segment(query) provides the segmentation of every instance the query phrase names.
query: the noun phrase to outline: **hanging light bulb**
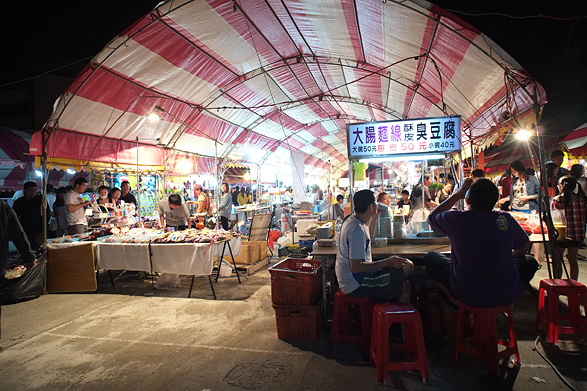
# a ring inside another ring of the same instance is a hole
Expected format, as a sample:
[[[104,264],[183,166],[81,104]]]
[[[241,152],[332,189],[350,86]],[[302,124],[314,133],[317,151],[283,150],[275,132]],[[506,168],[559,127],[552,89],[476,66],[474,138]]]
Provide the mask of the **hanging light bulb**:
[[[154,122],[161,120],[161,117],[156,113],[152,112],[148,114],[147,117],[148,120]]]
[[[529,131],[525,129],[520,129],[516,134],[516,138],[521,141],[526,141],[530,138],[531,134],[530,131]]]

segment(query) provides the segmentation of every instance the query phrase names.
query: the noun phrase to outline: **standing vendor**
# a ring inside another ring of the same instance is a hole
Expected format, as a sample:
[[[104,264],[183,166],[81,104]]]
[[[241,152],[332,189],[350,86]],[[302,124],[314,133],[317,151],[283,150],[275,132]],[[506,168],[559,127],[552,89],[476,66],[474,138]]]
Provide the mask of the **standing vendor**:
[[[171,194],[166,201],[165,198],[159,202],[158,207],[161,227],[170,228],[175,228],[176,231],[185,230],[187,224],[187,228],[191,228],[191,221],[188,207],[183,203],[179,194]]]
[[[98,194],[97,205],[99,206],[101,205],[105,207],[109,204],[112,204],[112,200],[109,194],[109,190],[107,186],[103,185],[98,188]]]
[[[77,178],[74,183],[74,188],[68,192],[65,198],[66,212],[66,216],[68,227],[68,234],[73,235],[88,232],[87,219],[85,213],[85,207],[90,204],[90,201],[84,201],[80,194],[84,193],[87,187],[87,180],[84,178]]]
[[[132,203],[136,206],[138,205],[135,197],[131,192],[130,194],[131,187],[129,182],[124,180],[121,184],[121,195],[120,200],[124,201],[126,203]]]

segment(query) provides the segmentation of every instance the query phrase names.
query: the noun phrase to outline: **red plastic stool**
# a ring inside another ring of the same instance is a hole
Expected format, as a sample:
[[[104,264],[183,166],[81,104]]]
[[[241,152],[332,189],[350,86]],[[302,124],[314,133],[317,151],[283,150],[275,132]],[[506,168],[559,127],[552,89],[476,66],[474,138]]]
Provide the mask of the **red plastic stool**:
[[[386,384],[389,370],[417,370],[421,372],[423,382],[427,383],[429,379],[429,374],[421,321],[419,312],[408,303],[398,303],[396,304],[377,304],[373,310],[372,337],[371,341],[370,360],[376,364],[376,378],[379,383]],[[402,323],[404,335],[403,343],[395,344],[390,344],[390,326],[395,323]],[[390,350],[406,351],[408,361],[397,362],[389,360]]]
[[[537,329],[542,328],[546,330],[547,340],[557,345],[559,334],[587,334],[587,321],[581,318],[580,303],[580,299],[582,296],[583,305],[587,307],[587,288],[582,284],[576,281],[568,279],[542,279],[539,285],[539,297],[536,324]],[[561,315],[559,311],[559,296],[568,296],[568,303],[569,315]],[[561,326],[559,321],[570,321],[570,326]],[[545,312],[545,297],[548,297],[548,304]]]
[[[371,323],[374,300],[371,298],[356,298],[348,296],[340,290],[335,294],[334,301],[332,337],[332,348],[335,349],[340,341],[345,341],[362,343],[367,349],[370,343],[371,333]],[[351,319],[350,310],[351,306],[356,306],[360,309],[361,317],[361,321],[359,324],[355,319]],[[360,327],[360,334],[351,332]]]
[[[469,306],[461,302],[458,307],[455,352],[455,361],[457,361],[461,352],[469,355],[482,358],[490,374],[498,374],[499,370],[499,361],[514,354],[519,364],[520,359],[516,336],[513,321],[513,316],[510,306],[491,308],[480,308]],[[507,316],[509,331],[509,340],[505,340],[497,338],[497,315],[503,313]],[[466,312],[472,315],[474,324],[474,331],[472,336],[468,337],[464,337],[463,332],[463,319]],[[507,347],[500,351],[498,345]]]

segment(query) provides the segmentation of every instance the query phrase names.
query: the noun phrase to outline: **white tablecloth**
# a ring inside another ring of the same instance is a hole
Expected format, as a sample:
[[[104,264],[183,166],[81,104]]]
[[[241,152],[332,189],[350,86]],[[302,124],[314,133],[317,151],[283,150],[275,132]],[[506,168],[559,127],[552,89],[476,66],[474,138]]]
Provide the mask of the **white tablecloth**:
[[[149,259],[149,244],[112,243],[94,242],[98,269],[122,270],[137,271],[151,271],[151,266]]]
[[[192,243],[170,243],[166,244],[151,244],[151,254],[152,270],[157,272],[190,275],[211,275],[213,268],[213,257],[221,255],[224,243],[217,243],[210,247],[209,243],[202,244]],[[143,271],[151,271],[151,266],[149,259],[149,244],[111,243],[95,242],[96,256],[99,269]],[[230,239],[230,245],[234,256],[239,255],[241,248],[241,237]],[[230,255],[227,245],[224,256],[228,260]]]

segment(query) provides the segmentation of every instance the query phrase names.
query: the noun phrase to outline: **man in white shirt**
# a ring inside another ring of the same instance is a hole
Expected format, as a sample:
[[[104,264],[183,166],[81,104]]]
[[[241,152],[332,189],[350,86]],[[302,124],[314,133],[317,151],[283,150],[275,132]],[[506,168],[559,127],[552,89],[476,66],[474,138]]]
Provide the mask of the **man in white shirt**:
[[[80,195],[85,192],[87,186],[87,180],[83,178],[77,178],[74,183],[74,188],[65,195],[66,213],[66,217],[68,225],[68,234],[72,235],[84,233],[88,231],[87,219],[85,215],[85,207],[90,204],[90,201],[84,201]]]
[[[384,299],[396,298],[407,299],[409,292],[409,284],[404,281],[413,271],[414,266],[411,260],[393,255],[381,260],[373,261],[371,254],[371,239],[374,233],[378,212],[378,206],[374,193],[370,190],[361,190],[354,194],[355,214],[346,219],[342,225],[336,259],[335,270],[340,289],[346,294],[353,297],[372,297]]]
[[[176,231],[185,230],[187,224],[187,228],[191,228],[191,221],[189,211],[186,205],[183,203],[179,194],[171,194],[167,200],[161,200],[158,205],[161,227],[171,228],[175,228]]]

